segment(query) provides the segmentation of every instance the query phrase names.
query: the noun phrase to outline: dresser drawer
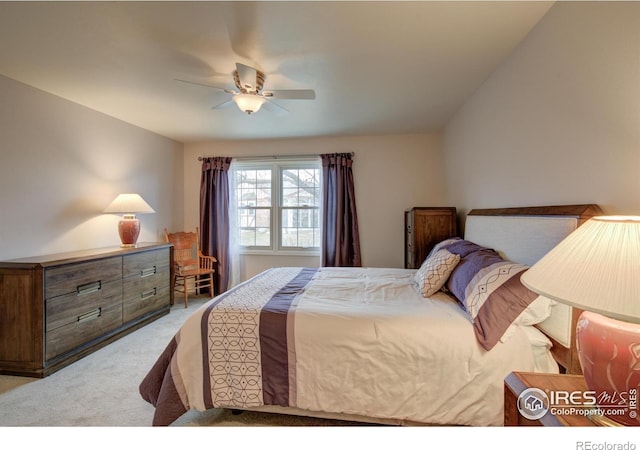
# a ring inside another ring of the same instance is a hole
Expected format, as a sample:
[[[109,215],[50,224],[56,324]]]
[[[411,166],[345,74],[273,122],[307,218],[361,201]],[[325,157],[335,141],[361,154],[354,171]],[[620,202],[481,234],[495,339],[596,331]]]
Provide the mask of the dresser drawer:
[[[64,265],[45,270],[45,298],[50,298],[71,293],[81,293],[96,290],[101,285],[111,281],[122,279],[122,257],[115,257],[106,259],[94,260],[80,263]]]
[[[78,347],[122,325],[122,306],[120,302],[116,302],[108,303],[94,309],[89,309],[81,316],[76,317],[76,320],[46,333],[46,338],[45,349],[46,360],[50,360],[55,357]]]
[[[150,312],[166,306],[168,308],[170,305],[170,274],[168,268],[152,276],[131,278],[124,281],[123,288],[123,320],[125,323]]]
[[[144,252],[124,256],[123,261],[123,277],[126,278],[134,276],[143,277],[150,276],[169,267],[170,255],[169,248]]]
[[[94,315],[98,313],[100,309],[104,309],[116,305],[121,305],[122,301],[122,280],[102,284],[99,288],[94,291],[83,293],[73,293],[48,299],[45,301],[46,307],[46,332],[52,331],[64,326],[78,322],[91,321]]]
[[[166,308],[167,311],[170,307],[170,290],[169,286],[164,286],[166,287],[157,288],[134,300],[126,301],[123,305],[123,318],[124,324],[151,312]]]

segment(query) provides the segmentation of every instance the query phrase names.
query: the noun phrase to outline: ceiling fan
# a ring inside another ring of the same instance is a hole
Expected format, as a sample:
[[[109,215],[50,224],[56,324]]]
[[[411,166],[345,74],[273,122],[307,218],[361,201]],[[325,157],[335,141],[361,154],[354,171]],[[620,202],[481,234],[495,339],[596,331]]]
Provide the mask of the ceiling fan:
[[[233,78],[237,90],[181,79],[176,79],[176,81],[198,85],[220,90],[233,95],[231,99],[212,107],[212,109],[223,109],[234,103],[237,105],[240,110],[250,115],[261,109],[261,107],[278,115],[286,114],[289,111],[269,100],[273,99],[294,100],[314,100],[316,97],[314,90],[306,89],[263,90],[264,83],[266,77],[264,73],[252,67],[240,63],[236,63],[236,70],[233,71]]]

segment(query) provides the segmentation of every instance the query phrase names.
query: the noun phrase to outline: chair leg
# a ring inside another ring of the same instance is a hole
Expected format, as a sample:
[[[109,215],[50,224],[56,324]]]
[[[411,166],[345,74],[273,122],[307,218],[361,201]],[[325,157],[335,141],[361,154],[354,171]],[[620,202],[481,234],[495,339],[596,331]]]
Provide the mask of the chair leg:
[[[170,300],[171,298],[170,306],[173,306],[174,304],[174,299],[176,283],[176,276],[174,275],[171,279],[170,287],[171,291]]]
[[[187,280],[185,277],[184,282],[184,307],[187,308],[188,306],[188,297]]]

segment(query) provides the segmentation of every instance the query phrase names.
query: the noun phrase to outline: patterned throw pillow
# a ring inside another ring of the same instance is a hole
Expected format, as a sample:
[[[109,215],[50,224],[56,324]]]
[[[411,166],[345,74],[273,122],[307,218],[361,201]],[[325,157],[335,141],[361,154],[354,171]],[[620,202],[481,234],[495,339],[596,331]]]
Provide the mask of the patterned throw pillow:
[[[522,274],[527,270],[529,266],[506,261],[494,264],[479,271],[471,281],[467,289],[467,295],[464,301],[464,307],[470,315],[474,324],[474,329],[479,342],[486,350],[490,350],[501,338],[511,325],[518,317],[539,296],[523,285],[520,279]]]
[[[472,320],[477,340],[486,350],[492,349],[516,320],[538,296],[523,285],[520,280],[522,274],[527,270],[528,266],[504,260],[497,252],[468,241],[459,241],[445,247],[451,253],[459,255],[461,259],[455,270],[449,277],[447,288],[456,298]]]
[[[429,297],[437,292],[442,288],[460,260],[460,256],[452,253],[445,249],[440,249],[426,259],[415,275],[415,280],[419,287],[423,297]]]

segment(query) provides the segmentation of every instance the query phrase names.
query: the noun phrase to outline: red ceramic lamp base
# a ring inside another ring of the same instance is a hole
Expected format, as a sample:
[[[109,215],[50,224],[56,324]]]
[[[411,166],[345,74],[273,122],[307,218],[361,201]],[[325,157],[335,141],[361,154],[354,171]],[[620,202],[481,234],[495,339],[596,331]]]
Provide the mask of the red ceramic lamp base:
[[[140,223],[138,219],[134,216],[133,218],[126,216],[121,220],[120,220],[118,228],[120,237],[122,243],[121,247],[135,247],[139,236],[140,230]]]
[[[580,316],[577,326],[577,339],[579,359],[588,388],[595,392],[601,415],[594,417],[594,422],[603,425],[640,426],[638,396],[640,389],[640,325],[621,321],[605,317],[599,314],[585,311]]]

